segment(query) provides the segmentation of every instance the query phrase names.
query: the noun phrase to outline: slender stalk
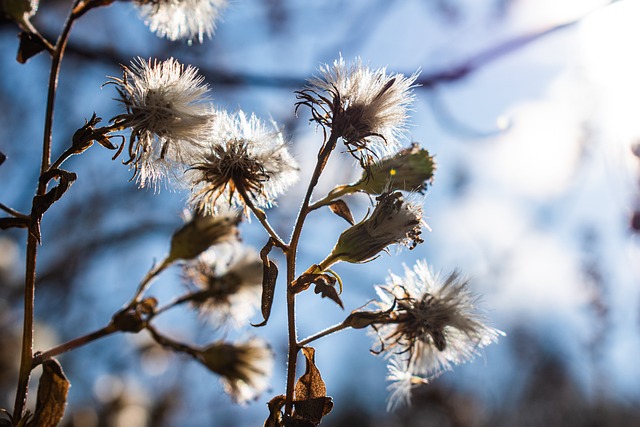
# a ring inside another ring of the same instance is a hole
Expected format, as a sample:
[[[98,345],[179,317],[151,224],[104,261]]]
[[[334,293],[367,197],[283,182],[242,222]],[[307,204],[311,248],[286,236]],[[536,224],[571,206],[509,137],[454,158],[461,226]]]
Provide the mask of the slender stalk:
[[[247,207],[249,207],[259,221],[263,227],[267,232],[274,240],[277,246],[283,249],[287,249],[287,246],[277,233],[271,226],[267,219],[265,212],[255,206],[246,192],[243,187],[237,187],[238,191]]]
[[[110,324],[98,330],[80,337],[76,338],[40,354],[36,353],[32,361],[31,367],[32,369],[44,362],[56,356],[80,347],[118,331],[114,324],[110,322]]]
[[[320,200],[315,202],[309,206],[309,211],[312,211],[329,204],[341,196],[353,193],[355,191],[352,185],[340,185],[335,188],[328,193],[324,198]]]
[[[151,284],[153,279],[173,263],[173,261],[167,256],[163,261],[157,264],[152,268],[146,274],[141,281],[136,292],[136,293],[129,304],[129,307],[133,307],[137,303],[139,303],[144,292],[148,289]]]
[[[155,341],[162,346],[169,349],[187,354],[196,359],[198,359],[198,354],[197,350],[187,345],[174,340],[167,337],[161,334],[151,325],[147,324],[146,328],[150,333]]]
[[[325,166],[331,153],[337,144],[338,137],[332,132],[328,139],[318,153],[318,160],[312,176],[304,199],[297,218],[289,245],[289,249],[286,253],[287,269],[287,309],[288,331],[288,358],[286,387],[285,416],[292,415],[297,359],[298,352],[300,348],[297,341],[297,336],[295,314],[295,294],[289,290],[295,281],[296,273],[295,269],[297,248],[306,216],[310,212],[309,207],[310,200],[314,189]]]
[[[0,210],[2,210],[8,213],[14,217],[24,219],[30,219],[30,216],[21,213],[1,203],[0,204]]]
[[[342,330],[350,326],[342,322],[342,323],[334,325],[306,338],[299,342],[297,346],[302,347],[314,341],[323,337]]]
[[[24,307],[23,332],[19,374],[13,415],[14,421],[21,420],[26,404],[33,352],[33,334],[35,291],[37,250],[38,243],[36,237],[30,232],[27,239],[26,256],[26,264]],[[52,57],[52,63],[50,72],[44,129],[41,165],[40,170],[42,174],[49,168],[50,162],[54,105],[60,67],[71,29],[76,17],[72,10],[69,14],[56,44]],[[37,195],[43,195],[46,191],[46,185],[38,184]],[[75,0],[73,8],[79,3]]]

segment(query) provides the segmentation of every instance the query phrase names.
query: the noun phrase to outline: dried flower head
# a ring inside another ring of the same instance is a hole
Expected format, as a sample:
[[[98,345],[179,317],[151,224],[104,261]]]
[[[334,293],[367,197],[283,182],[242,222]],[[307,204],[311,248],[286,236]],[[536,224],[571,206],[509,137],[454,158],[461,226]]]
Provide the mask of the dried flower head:
[[[210,38],[213,34],[220,14],[227,4],[227,0],[135,0],[146,25],[160,37],[165,37],[170,40],[186,39],[190,42],[196,40],[202,43],[205,35]]]
[[[403,244],[412,249],[418,244],[423,242],[420,236],[423,222],[422,218],[423,214],[421,207],[406,200],[400,192],[382,194],[376,198],[378,202],[371,215],[360,222],[344,231],[340,236],[330,255],[319,265],[324,269],[339,261],[344,261],[352,263],[359,263],[369,261],[392,244]]]
[[[381,321],[376,328],[382,345],[382,351],[389,355],[404,355],[406,371],[429,380],[446,370],[450,370],[453,364],[460,364],[473,359],[483,347],[497,341],[498,336],[503,335],[502,331],[486,326],[483,322],[483,317],[476,309],[476,299],[468,289],[468,282],[455,272],[446,277],[434,276],[430,271],[426,263],[419,261],[412,270],[405,266],[404,278],[391,274],[386,286],[376,287],[380,300],[376,303],[383,311],[393,307],[385,321]]]
[[[162,62],[136,58],[129,67],[123,65],[123,78],[112,77],[108,83],[115,84],[119,95],[118,99],[124,106],[127,112],[112,118],[113,126],[119,129],[131,128],[128,150],[130,158],[124,162],[131,165],[142,188],[148,183],[155,184],[162,176],[187,162],[195,149],[208,131],[211,118],[209,108],[204,102],[208,89],[196,68],[189,66],[185,67],[172,58]]]
[[[321,76],[310,79],[308,87],[297,93],[298,106],[303,105],[310,107],[313,121],[330,130],[337,137],[341,137],[349,152],[357,158],[363,165],[367,165],[376,157],[387,153],[397,146],[399,137],[404,133],[408,110],[414,98],[411,90],[418,74],[407,77],[400,74],[387,74],[386,68],[371,69],[362,65],[362,61],[358,58],[351,64],[347,64],[341,56],[332,66],[326,64],[320,67]]]
[[[207,214],[201,211],[196,211],[191,214],[187,214],[187,219],[184,225],[172,235],[170,253],[166,262],[171,262],[179,259],[188,260],[195,258],[213,245],[229,241],[237,237],[238,233],[237,226],[241,219],[240,215],[237,211],[227,210],[222,210],[215,214]]]
[[[272,351],[265,342],[256,337],[242,344],[233,344],[220,341],[210,345],[199,352],[198,357],[207,368],[220,375],[226,392],[238,403],[244,403],[258,397],[268,387],[268,379],[272,373],[274,360]]]
[[[258,207],[270,207],[274,202],[275,198],[295,182],[298,176],[298,165],[288,152],[282,133],[275,125],[269,126],[254,115],[248,117],[240,111],[234,114],[220,112],[212,123],[212,129],[206,146],[200,151],[199,158],[192,164],[187,176],[192,188],[191,203],[206,211],[211,211],[217,206],[229,206],[242,207],[246,210],[246,205],[250,203]]]
[[[252,249],[237,245],[228,261],[215,252],[205,252],[196,262],[184,265],[184,275],[187,280],[195,285],[197,290],[191,294],[188,300],[198,311],[215,325],[224,325],[230,322],[234,327],[245,326],[260,304],[261,298],[263,271],[263,264],[258,254]]]

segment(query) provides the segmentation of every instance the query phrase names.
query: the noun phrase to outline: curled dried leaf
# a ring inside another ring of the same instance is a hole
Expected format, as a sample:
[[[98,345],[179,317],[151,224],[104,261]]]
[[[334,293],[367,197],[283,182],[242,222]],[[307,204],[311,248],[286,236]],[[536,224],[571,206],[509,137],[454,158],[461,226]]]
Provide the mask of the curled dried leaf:
[[[294,404],[293,423],[287,423],[287,425],[307,426],[315,426],[319,425],[323,417],[329,413],[333,407],[333,402],[331,397],[326,396],[326,387],[319,371],[315,364],[315,349],[311,347],[303,347],[302,352],[306,359],[306,369],[304,374],[299,378],[294,390]]]
[[[26,425],[29,427],[55,427],[62,420],[67,402],[67,396],[70,384],[65,375],[60,364],[54,359],[50,359],[43,362],[43,373],[40,379],[37,395],[36,409],[33,420]]]
[[[257,327],[265,326],[270,316],[275,290],[278,272],[278,267],[267,257],[271,250],[275,246],[275,242],[271,237],[267,243],[260,252],[260,256],[263,262],[262,300],[261,301],[261,312],[264,320],[258,324],[252,324],[252,326]]]
[[[351,226],[355,225],[355,221],[351,212],[346,202],[340,199],[330,202],[329,207],[332,211],[334,213],[347,221]]]
[[[333,281],[320,280],[316,281],[316,285],[314,291],[316,294],[320,294],[324,298],[328,298],[333,301],[343,309],[344,307],[339,295],[338,291],[335,286],[336,279],[332,276],[324,275],[324,276],[332,279]]]
[[[278,395],[273,398],[267,403],[269,411],[269,416],[265,422],[263,427],[284,427],[285,425],[283,419],[282,409],[286,402],[286,395]]]

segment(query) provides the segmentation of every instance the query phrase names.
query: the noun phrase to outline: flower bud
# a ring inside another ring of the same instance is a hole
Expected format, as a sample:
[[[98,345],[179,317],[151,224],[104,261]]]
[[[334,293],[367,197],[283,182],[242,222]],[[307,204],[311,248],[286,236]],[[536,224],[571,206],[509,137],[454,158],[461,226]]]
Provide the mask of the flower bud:
[[[344,261],[352,263],[359,263],[369,261],[388,246],[392,244],[401,243],[412,249],[418,244],[424,242],[421,238],[422,210],[419,206],[406,201],[400,192],[382,194],[377,198],[378,203],[370,217],[344,231],[341,235],[331,254],[319,265],[323,270],[338,261]]]
[[[364,170],[362,177],[358,182],[350,186],[355,191],[361,191],[371,194],[381,194],[385,192],[400,190],[405,191],[416,191],[422,193],[432,181],[435,165],[433,158],[426,149],[422,149],[416,142],[410,146],[393,155],[385,157]]]
[[[194,213],[193,218],[172,235],[170,253],[166,262],[172,262],[179,259],[187,260],[195,258],[211,246],[220,243],[227,241],[233,238],[237,235],[237,225],[241,219],[234,211],[224,212],[214,215],[208,215],[198,211]]]
[[[22,24],[36,13],[39,5],[39,0],[2,0],[1,4],[4,14],[11,19],[20,24]]]

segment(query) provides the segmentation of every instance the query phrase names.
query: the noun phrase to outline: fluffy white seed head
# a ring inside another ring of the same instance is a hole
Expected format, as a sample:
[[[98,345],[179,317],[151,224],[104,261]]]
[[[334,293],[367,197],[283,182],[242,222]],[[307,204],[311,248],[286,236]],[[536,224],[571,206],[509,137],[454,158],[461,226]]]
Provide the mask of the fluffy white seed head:
[[[130,164],[141,187],[156,183],[170,172],[182,169],[206,135],[209,129],[210,110],[205,102],[208,89],[197,69],[190,66],[185,67],[173,58],[164,61],[136,59],[128,66],[123,66],[123,78],[111,78],[110,84],[115,84],[119,95],[118,99],[127,111],[113,118],[112,123],[121,129],[130,128],[131,132],[128,147],[129,158],[124,164]]]
[[[248,116],[240,111],[234,114],[223,112],[217,114],[205,146],[199,152],[197,157],[186,176],[192,189],[191,203],[201,209],[208,211],[214,210],[219,206],[234,206],[246,209],[246,204],[249,202],[260,208],[273,206],[276,197],[289,188],[298,179],[298,165],[289,152],[282,133],[275,124],[266,124],[254,115]]]
[[[419,261],[412,270],[405,266],[405,275],[401,277],[391,274],[386,285],[376,288],[380,299],[378,306],[384,310],[394,307],[389,319],[378,328],[378,335],[381,340],[383,351],[388,355],[402,355],[405,362],[405,368],[413,375],[428,379],[436,377],[456,364],[464,363],[473,359],[482,348],[496,341],[500,335],[504,335],[501,331],[485,325],[483,317],[476,308],[476,298],[469,290],[467,281],[455,272],[447,276],[434,275],[425,262]]]
[[[472,360],[486,346],[496,341],[503,332],[485,325],[483,316],[476,308],[477,298],[468,290],[468,282],[455,272],[447,276],[434,275],[426,263],[420,261],[411,269],[405,266],[405,275],[401,277],[391,274],[386,285],[375,288],[380,298],[372,304],[377,307],[378,311],[361,311],[357,317],[360,323],[371,325],[381,348],[374,353],[383,353],[389,360],[387,380],[391,381],[389,387],[388,409],[409,404],[412,390],[416,387],[429,381],[455,365]]]
[[[407,77],[401,74],[388,74],[385,68],[372,69],[364,66],[359,58],[349,65],[341,57],[331,65],[326,64],[320,67],[320,76],[310,79],[308,87],[298,93],[299,105],[308,105],[312,111],[312,119],[341,138],[349,151],[364,165],[368,165],[375,158],[388,154],[398,146],[398,142],[405,132],[408,111],[414,99],[412,89],[418,74]]]
[[[184,39],[190,42],[194,40],[202,43],[205,37],[212,37],[221,12],[226,6],[227,0],[135,0],[146,25],[160,37],[164,37],[172,41]]]

